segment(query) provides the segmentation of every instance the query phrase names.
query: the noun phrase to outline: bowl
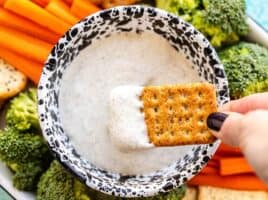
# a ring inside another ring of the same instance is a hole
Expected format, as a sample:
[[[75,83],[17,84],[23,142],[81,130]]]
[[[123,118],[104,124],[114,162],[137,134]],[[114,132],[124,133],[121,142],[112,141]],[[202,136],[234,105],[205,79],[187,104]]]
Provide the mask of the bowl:
[[[54,47],[45,64],[39,84],[38,89],[38,108],[41,126],[44,136],[52,152],[59,162],[89,187],[104,193],[116,196],[125,197],[140,197],[151,196],[168,191],[183,184],[201,170],[209,160],[216,150],[220,142],[218,141],[212,144],[204,145],[195,145],[186,147],[188,152],[184,155],[178,155],[178,159],[170,165],[162,169],[150,173],[129,175],[108,171],[103,168],[98,167],[82,156],[75,148],[65,131],[59,109],[61,105],[59,99],[61,91],[61,83],[67,69],[70,65],[79,55],[82,51],[97,41],[110,37],[110,35],[125,32],[132,32],[138,34],[149,32],[162,37],[178,52],[182,53],[187,60],[191,63],[191,67],[195,70],[202,79],[215,85],[217,92],[218,105],[229,101],[228,85],[224,70],[215,51],[206,38],[192,26],[181,19],[162,10],[150,7],[142,6],[123,6],[101,11],[84,19],[72,27],[58,42]]]

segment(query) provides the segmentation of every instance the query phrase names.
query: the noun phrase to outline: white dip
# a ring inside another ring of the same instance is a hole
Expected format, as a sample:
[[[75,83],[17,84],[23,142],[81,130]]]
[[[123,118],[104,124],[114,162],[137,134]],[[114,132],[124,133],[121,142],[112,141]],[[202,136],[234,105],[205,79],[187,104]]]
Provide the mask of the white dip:
[[[186,154],[190,147],[167,147],[147,149],[128,152],[122,152],[115,146],[111,140],[108,132],[109,112],[109,107],[108,103],[111,90],[116,87],[122,85],[135,85],[140,86],[149,84],[151,85],[170,84],[201,81],[198,75],[191,67],[191,64],[185,59],[184,55],[178,53],[166,40],[155,34],[147,33],[140,35],[133,33],[123,33],[101,40],[97,41],[81,52],[67,69],[63,77],[61,88],[59,103],[60,107],[60,113],[64,128],[78,152],[92,163],[99,167],[115,172],[119,172],[125,174],[139,174],[151,172],[165,167],[173,163]]]
[[[139,86],[118,86],[111,91],[109,99],[109,123],[108,125],[110,137],[112,142],[123,152],[132,151],[155,147],[149,141],[146,124],[144,118],[144,114],[139,110],[143,107],[143,103],[140,99],[141,94],[142,96],[143,87]]]

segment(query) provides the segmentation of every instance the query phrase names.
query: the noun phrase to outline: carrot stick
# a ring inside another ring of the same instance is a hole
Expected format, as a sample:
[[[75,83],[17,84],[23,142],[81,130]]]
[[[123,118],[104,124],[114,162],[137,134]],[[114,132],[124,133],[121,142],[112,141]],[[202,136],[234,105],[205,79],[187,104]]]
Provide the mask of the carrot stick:
[[[214,154],[212,158],[210,159],[212,160],[217,161],[222,158],[218,155],[216,154],[218,153]]]
[[[42,70],[42,64],[35,62],[29,59],[27,59],[15,53],[1,47],[0,50],[0,58],[4,59],[5,61],[9,63],[23,73],[36,84],[38,83]]]
[[[207,166],[216,167],[214,168],[219,167],[219,163],[218,160],[209,160],[210,161],[206,164],[209,165]]]
[[[71,5],[73,0],[64,0],[65,2],[66,3],[70,6]]]
[[[191,179],[187,184],[194,186],[203,185],[219,187],[226,188],[242,190],[268,190],[268,186],[255,176],[253,175],[236,175],[230,176],[210,175],[211,174],[207,175],[200,174]]]
[[[100,10],[100,8],[99,8],[95,5],[89,1],[87,0],[73,0],[70,11],[75,15],[81,19]]]
[[[6,27],[0,26],[0,48],[6,48],[28,58],[36,61],[42,63],[45,61],[53,46],[53,45],[38,39],[30,36],[18,31]]]
[[[49,2],[49,0],[32,0],[33,2],[43,7],[45,7]]]
[[[23,32],[30,35],[50,43],[53,44],[55,44],[58,40],[61,37],[55,33],[44,28],[32,22],[25,18],[19,16],[5,9],[1,8],[0,9],[0,25],[6,26]]]
[[[241,156],[242,154],[241,150],[240,149],[236,147],[232,147],[228,145],[222,143],[218,149],[216,153],[218,155],[233,156]]]
[[[69,9],[68,5],[64,2],[61,0],[50,0],[46,7],[44,8],[52,14],[56,16],[64,21],[68,23],[73,24],[77,23],[80,20],[77,17],[73,16]]]
[[[44,9],[29,0],[6,0],[4,7],[18,14],[47,28],[52,31],[61,35],[67,31],[70,27],[71,25],[61,20]]]
[[[6,0],[0,0],[0,6],[4,5],[5,1]]]
[[[250,173],[254,172],[252,168],[248,163],[243,157],[234,157],[232,158],[223,158],[219,160],[220,166],[220,174],[223,175],[231,175],[235,174]]]
[[[218,174],[218,169],[214,167],[208,165],[202,169],[200,173],[203,174]]]

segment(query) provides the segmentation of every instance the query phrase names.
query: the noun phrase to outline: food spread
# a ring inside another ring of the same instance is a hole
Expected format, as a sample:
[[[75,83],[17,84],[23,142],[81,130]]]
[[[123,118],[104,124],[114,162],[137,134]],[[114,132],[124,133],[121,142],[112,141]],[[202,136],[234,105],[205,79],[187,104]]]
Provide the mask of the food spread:
[[[98,41],[87,48],[80,53],[66,70],[61,85],[61,91],[59,99],[60,109],[60,113],[65,130],[78,152],[88,160],[97,166],[108,170],[125,174],[137,174],[148,173],[166,167],[174,162],[178,159],[178,155],[183,156],[186,152],[186,148],[180,147],[150,149],[128,153],[120,151],[111,141],[108,132],[109,115],[108,108],[109,108],[108,101],[111,90],[117,86],[122,85],[129,84],[141,86],[151,84],[155,85],[191,82],[198,82],[200,79],[196,71],[193,70],[183,54],[178,53],[165,39],[155,34],[149,33],[144,33],[139,35],[135,33],[124,33],[113,35],[108,38]]]

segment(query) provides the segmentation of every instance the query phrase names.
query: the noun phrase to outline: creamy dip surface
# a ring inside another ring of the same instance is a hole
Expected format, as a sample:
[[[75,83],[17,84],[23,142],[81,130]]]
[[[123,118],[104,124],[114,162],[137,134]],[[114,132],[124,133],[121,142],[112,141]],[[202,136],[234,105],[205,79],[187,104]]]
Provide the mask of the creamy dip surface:
[[[178,147],[167,147],[144,149],[133,151],[122,152],[111,140],[108,130],[109,116],[109,96],[112,89],[121,85],[137,85],[135,86],[170,84],[192,82],[197,82],[201,80],[196,71],[191,68],[191,63],[187,61],[183,54],[178,53],[164,38],[152,33],[134,34],[136,33],[121,33],[95,42],[80,53],[66,70],[62,80],[59,100],[61,120],[65,131],[74,145],[78,153],[97,166],[113,172],[117,172],[128,175],[150,173],[168,166],[176,161],[187,153],[192,148],[188,146]]]
[[[111,140],[117,147],[117,148],[123,152],[132,151],[136,151],[142,149],[152,148],[155,146],[150,143],[147,131],[144,114],[141,110],[143,107],[143,103],[140,99],[141,95],[142,95],[143,87],[139,86],[132,86],[126,85],[116,87],[111,91],[109,99],[109,120],[108,127],[109,133]]]

